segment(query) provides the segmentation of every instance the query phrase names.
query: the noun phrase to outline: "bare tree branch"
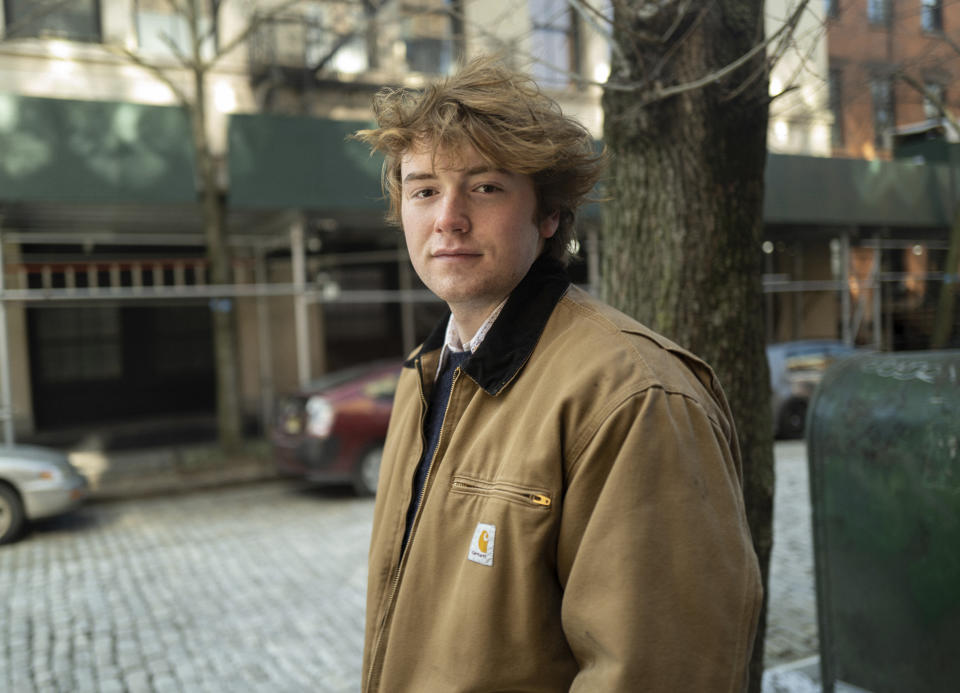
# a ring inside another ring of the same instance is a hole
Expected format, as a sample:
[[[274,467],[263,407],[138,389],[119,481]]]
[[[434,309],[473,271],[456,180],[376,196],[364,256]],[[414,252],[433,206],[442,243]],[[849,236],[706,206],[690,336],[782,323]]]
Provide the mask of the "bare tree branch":
[[[193,69],[193,62],[188,58],[170,35],[167,32],[163,31],[159,35],[159,40],[168,47],[176,60],[180,65],[186,69]]]
[[[652,80],[648,78],[641,82],[629,82],[613,80],[602,82],[591,79],[580,73],[561,69],[529,54],[523,54],[524,58],[547,67],[577,83],[623,92],[647,92],[642,98],[641,104],[644,105],[689,91],[701,88],[720,80],[734,72],[770,46],[787,45],[802,15],[808,7],[810,0],[801,0],[783,25],[769,37],[759,42],[749,51],[724,67],[692,82],[666,87],[660,86],[654,81],[651,89]],[[495,35],[484,26],[475,22],[470,22],[465,16],[461,15],[463,21],[478,35],[496,44],[508,48],[502,38]],[[567,0],[570,5],[580,12],[579,4],[583,6],[582,13],[598,12],[582,0]],[[749,84],[765,71],[758,70],[746,78],[744,84]],[[665,64],[661,61],[650,74],[659,74]],[[612,42],[607,32],[599,32],[602,37]],[[613,0],[614,6],[623,5],[622,0]],[[667,33],[671,34],[676,31],[675,23]],[[697,22],[702,21],[702,15],[698,13]],[[736,93],[743,89],[740,85]],[[685,39],[681,38],[678,43]]]
[[[171,78],[165,70],[145,60],[135,52],[125,47],[109,44],[104,44],[104,48],[117,55],[129,61],[153,75],[171,89],[180,105],[189,108],[191,101],[183,90]]]
[[[612,52],[622,61],[625,57],[622,52],[622,48],[613,40],[612,33],[612,19],[607,17],[601,12],[584,0],[568,0],[569,5],[575,10],[588,25],[592,27],[597,34],[604,39],[611,49]],[[607,24],[608,28],[601,26],[600,19]]]
[[[736,98],[754,81],[772,70],[777,63],[784,57],[790,48],[796,46],[795,38],[800,19],[809,4],[809,0],[803,0],[799,6],[790,14],[783,28],[789,26],[789,30],[784,32],[777,41],[772,50],[768,52],[766,63],[755,70],[746,78],[733,91],[726,95],[724,100],[730,100]],[[801,55],[800,64],[788,82],[788,86],[781,91],[776,97],[795,90],[793,83],[806,64],[806,57]],[[815,41],[809,49],[810,53],[815,49]],[[822,24],[820,29],[825,30]]]
[[[704,20],[710,8],[708,4],[701,9],[695,19],[690,25],[684,35],[666,50],[660,60],[652,69],[650,73],[649,81],[654,82],[658,79],[659,75],[676,52],[687,39]],[[673,34],[684,16],[678,12],[676,19],[674,23],[665,35],[664,41],[666,41],[666,37]]]
[[[960,45],[948,34],[945,32],[938,37],[947,45],[960,57]]]
[[[311,70],[318,71],[325,69],[327,65],[341,49],[352,41],[360,36],[362,32],[360,30],[356,30],[339,35],[327,52],[322,56],[313,64],[309,66]]]
[[[816,29],[817,36],[812,40],[807,41],[808,47],[805,53],[797,52],[800,63],[787,81],[787,85],[777,94],[771,96],[771,102],[783,95],[796,90],[796,84],[802,72],[806,72],[818,80],[823,80],[823,75],[809,68],[813,61],[812,54],[816,50],[819,39],[826,33],[826,25],[821,22]],[[797,46],[796,35],[798,27],[796,27],[787,41],[783,40],[768,58],[768,70],[772,71],[779,61],[783,59],[789,48]]]
[[[942,99],[925,85],[912,76],[905,72],[900,71],[895,74],[895,76],[910,86],[915,90],[924,98],[930,101],[947,120],[955,135],[960,135],[960,123],[948,109]]]
[[[683,84],[665,88],[659,86],[643,98],[643,103],[647,104],[681,94],[690,91],[702,88],[720,80],[734,72],[752,59],[761,51],[765,51],[770,44],[793,32],[802,13],[808,4],[810,0],[803,0],[787,21],[772,35],[764,41],[757,44],[750,50],[738,58],[722,68],[697,80]],[[643,84],[624,85],[607,85],[607,88],[620,91],[628,91],[643,87]]]
[[[286,0],[264,12],[255,14],[247,23],[243,30],[236,35],[225,45],[219,48],[211,59],[203,64],[203,69],[212,68],[221,58],[230,53],[246,41],[265,23],[275,18],[295,6],[301,4],[305,0]]]
[[[613,21],[612,16],[608,16],[594,6],[586,0],[573,0],[572,3],[579,12],[583,13],[584,19],[602,33],[611,33],[613,26]],[[602,29],[599,24],[598,20],[608,25],[610,29]],[[587,15],[591,16],[588,20]]]
[[[686,16],[687,10],[691,4],[691,0],[683,0],[675,13],[674,21],[660,39],[660,43],[667,43],[680,26]],[[701,9],[701,17],[709,8],[709,2]]]

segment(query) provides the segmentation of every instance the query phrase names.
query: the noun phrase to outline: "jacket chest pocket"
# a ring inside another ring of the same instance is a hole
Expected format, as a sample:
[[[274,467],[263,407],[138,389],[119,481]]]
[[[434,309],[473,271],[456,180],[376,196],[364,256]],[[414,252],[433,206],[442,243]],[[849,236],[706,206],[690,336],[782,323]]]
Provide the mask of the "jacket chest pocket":
[[[459,475],[453,477],[450,489],[451,493],[498,499],[528,507],[537,510],[548,510],[552,504],[551,494],[545,489],[526,486],[505,481],[490,481]]]

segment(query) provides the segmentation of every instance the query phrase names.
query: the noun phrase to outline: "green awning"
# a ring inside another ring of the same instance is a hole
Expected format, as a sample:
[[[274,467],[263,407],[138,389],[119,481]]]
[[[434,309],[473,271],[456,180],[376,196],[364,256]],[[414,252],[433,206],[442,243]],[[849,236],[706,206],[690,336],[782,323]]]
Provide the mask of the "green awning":
[[[196,201],[193,151],[187,114],[180,108],[125,103],[36,98],[0,92],[0,203],[31,202],[113,204],[182,204]],[[386,207],[378,184],[382,157],[370,156],[366,146],[347,137],[370,123],[262,114],[237,114],[229,118],[229,205],[236,210],[294,209],[335,212],[382,212]],[[951,194],[951,185],[960,185],[960,172],[951,177],[947,164],[904,161],[870,161],[771,154],[766,162],[765,222],[813,225],[868,225],[948,228],[957,194]]]
[[[234,115],[230,118],[228,139],[229,145],[230,206],[234,208],[293,208],[311,210],[385,210],[379,183],[382,157],[371,156],[366,145],[346,138],[355,131],[371,125],[362,121],[339,121],[311,118],[260,114],[256,115]]]
[[[0,202],[139,203],[182,203],[196,200],[193,148],[188,118],[183,109],[127,103],[37,98],[0,92]]]
[[[230,204],[233,208],[378,211],[386,209],[378,183],[382,157],[370,156],[366,146],[348,139],[349,134],[370,124],[360,121],[340,121],[273,115],[233,115],[230,120],[229,140]],[[766,162],[765,222],[831,226],[839,225],[933,227],[949,226],[952,214],[949,170],[942,164],[919,164],[901,161],[873,161],[770,154]],[[596,209],[584,210],[584,217],[595,216]]]
[[[840,225],[922,227],[950,227],[955,199],[960,201],[960,194],[951,194],[951,178],[949,168],[942,164],[920,164],[903,161],[870,161],[849,159],[778,155],[770,154],[767,160],[764,217],[766,223],[790,223],[814,225]],[[960,171],[956,180],[960,184]]]

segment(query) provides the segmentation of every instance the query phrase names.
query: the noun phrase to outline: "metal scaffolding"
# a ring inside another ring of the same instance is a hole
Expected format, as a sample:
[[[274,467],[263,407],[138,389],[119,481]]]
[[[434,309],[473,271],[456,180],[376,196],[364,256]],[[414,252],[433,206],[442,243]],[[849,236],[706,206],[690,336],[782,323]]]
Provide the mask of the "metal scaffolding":
[[[230,245],[247,248],[252,254],[252,281],[221,285],[207,284],[204,279],[206,263],[204,258],[187,259],[91,260],[87,262],[44,262],[7,265],[3,253],[6,243],[39,245],[154,246],[202,247],[204,243],[200,234],[176,233],[108,233],[16,231],[0,228],[0,418],[6,445],[15,441],[7,309],[9,304],[42,305],[68,305],[249,298],[256,299],[261,420],[270,421],[274,391],[272,368],[272,340],[268,297],[290,297],[294,304],[294,328],[298,384],[305,385],[312,379],[310,361],[311,347],[308,314],[310,305],[329,303],[401,303],[404,348],[409,351],[414,345],[412,304],[437,301],[429,291],[413,289],[412,273],[405,249],[399,246],[394,250],[319,256],[323,266],[339,266],[353,262],[399,262],[401,290],[345,290],[316,282],[309,277],[303,216],[296,214],[283,230],[274,233],[233,235]],[[268,281],[267,253],[288,249],[292,270],[292,281],[279,283]],[[29,269],[40,275],[40,286],[32,288],[7,288],[8,268],[26,274]],[[63,276],[62,286],[54,286],[53,275]]]

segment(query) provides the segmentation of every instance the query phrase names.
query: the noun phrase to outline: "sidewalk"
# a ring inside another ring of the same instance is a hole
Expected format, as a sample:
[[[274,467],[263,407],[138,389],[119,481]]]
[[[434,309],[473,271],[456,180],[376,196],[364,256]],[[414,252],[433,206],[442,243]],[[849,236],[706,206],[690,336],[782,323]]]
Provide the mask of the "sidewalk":
[[[108,451],[86,450],[74,450],[69,453],[70,461],[89,479],[91,500],[103,500],[182,492],[231,484],[276,478],[277,474],[267,442],[247,443],[240,453],[226,457],[215,443],[161,446],[136,450]]]
[[[803,440],[776,441],[774,448],[776,485],[774,503],[774,543],[771,557],[765,657],[764,693],[812,693],[821,690],[818,652],[819,648],[817,619],[812,524],[806,446]]]
[[[180,492],[277,477],[268,442],[262,438],[250,437],[239,453],[226,456],[216,443],[216,421],[212,416],[187,414],[149,420],[119,421],[92,429],[81,427],[32,435],[22,442],[66,451],[71,461],[86,477],[90,485],[90,499],[95,500],[115,499]]]

